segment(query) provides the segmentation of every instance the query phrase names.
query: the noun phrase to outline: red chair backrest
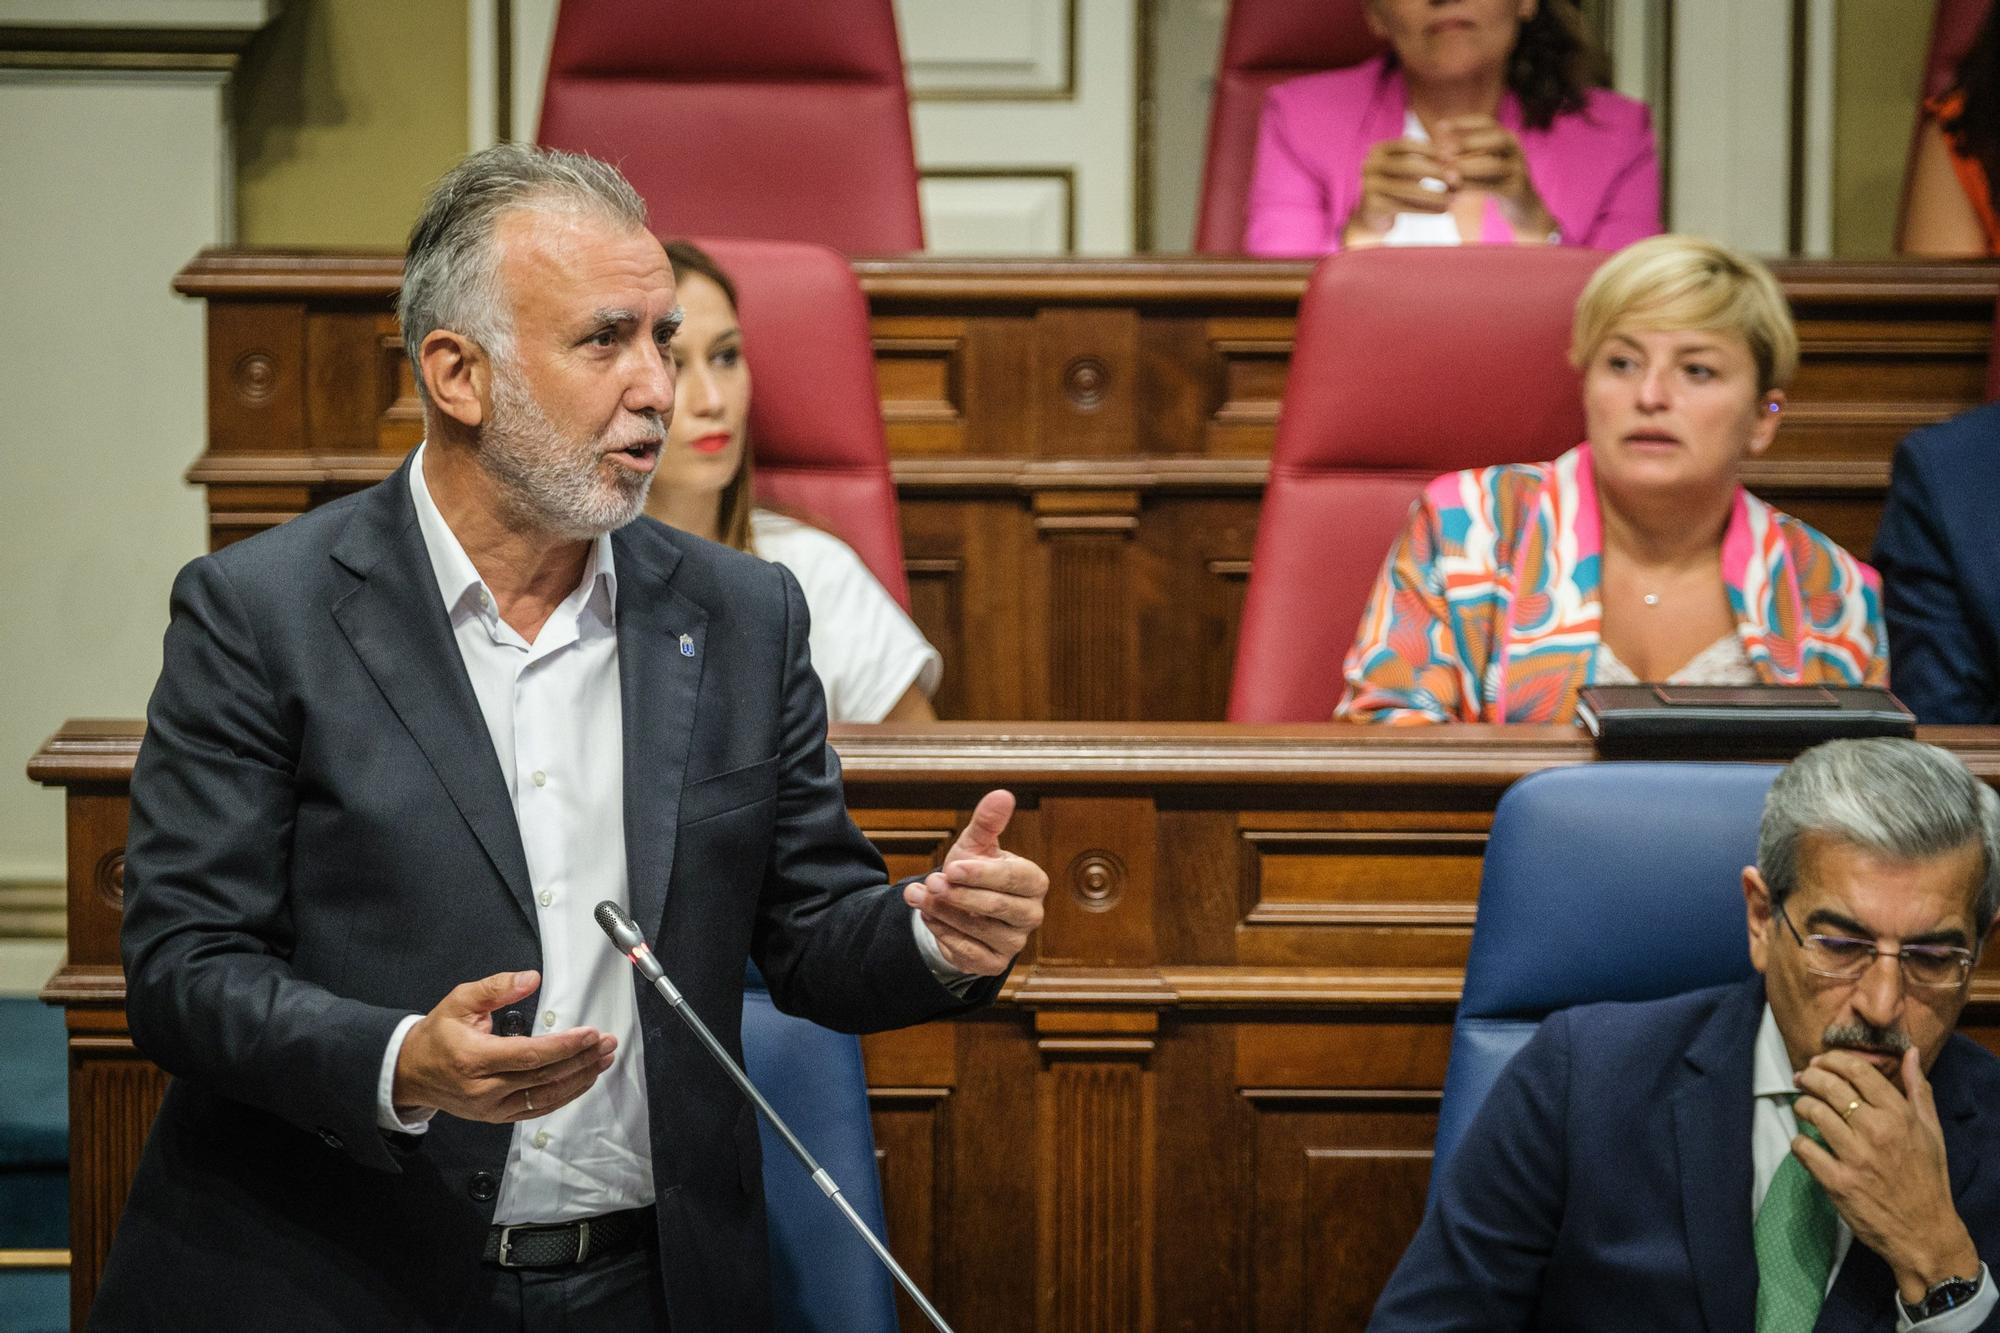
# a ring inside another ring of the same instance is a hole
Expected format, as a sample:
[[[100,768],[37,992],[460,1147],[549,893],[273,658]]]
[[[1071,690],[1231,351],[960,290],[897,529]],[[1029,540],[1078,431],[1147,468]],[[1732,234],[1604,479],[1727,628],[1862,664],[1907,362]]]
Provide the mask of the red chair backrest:
[[[1575,300],[1604,254],[1578,248],[1475,247],[1360,250],[1331,256],[1315,268],[1303,300],[1253,555],[1229,708],[1231,722],[1291,722],[1329,719],[1343,689],[1342,665],[1383,562],[1426,481],[1462,468],[1551,459],[1584,438],[1579,382],[1567,359]]]
[[[1366,0],[1236,0],[1231,8],[1213,95],[1195,250],[1201,253],[1240,254],[1245,202],[1252,169],[1257,128],[1264,94],[1273,84],[1302,75],[1356,64],[1381,52],[1385,45],[1369,31],[1364,18]]]
[[[748,439],[755,462],[757,496],[834,534],[850,545],[900,605],[910,607],[896,503],[879,400],[866,301],[849,264],[839,253],[820,245],[752,239],[696,238],[696,244],[712,255],[738,288],[737,312],[753,383]]]
[[[893,0],[674,0],[670,3],[635,3],[631,0],[562,0],[554,36],[539,129],[542,144],[587,153],[617,163],[648,203],[654,229],[664,235],[733,235],[819,242],[850,254],[921,250],[923,245],[913,145]]]

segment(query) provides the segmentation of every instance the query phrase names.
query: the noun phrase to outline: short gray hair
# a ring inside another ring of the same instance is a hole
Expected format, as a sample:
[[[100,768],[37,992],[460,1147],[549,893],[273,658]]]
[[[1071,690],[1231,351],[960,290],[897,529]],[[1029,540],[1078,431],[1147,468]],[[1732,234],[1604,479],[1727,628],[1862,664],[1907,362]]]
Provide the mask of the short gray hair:
[[[507,142],[467,155],[433,186],[410,236],[398,308],[404,345],[422,402],[430,402],[420,363],[420,347],[431,332],[444,327],[473,339],[497,362],[507,363],[512,357],[512,318],[500,288],[495,231],[503,214],[525,208],[597,216],[641,231],[648,227],[647,205],[615,167],[589,156]]]
[[[1954,756],[1937,747],[1907,739],[1869,738],[1826,742],[1803,753],[1777,777],[1765,799],[1756,860],[1775,907],[1781,906],[1798,884],[1802,845],[1809,836],[1831,838],[1885,857],[1911,862],[1946,854],[1976,841],[1982,847],[1984,866],[1972,906],[1976,934],[1983,938],[2000,908],[2000,797]]]

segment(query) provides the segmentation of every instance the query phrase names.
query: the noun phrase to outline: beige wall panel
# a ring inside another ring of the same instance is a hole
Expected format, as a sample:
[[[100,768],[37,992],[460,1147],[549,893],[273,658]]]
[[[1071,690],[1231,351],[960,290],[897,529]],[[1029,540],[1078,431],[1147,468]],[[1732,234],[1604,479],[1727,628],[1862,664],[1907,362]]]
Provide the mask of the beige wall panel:
[[[1835,41],[1839,92],[1834,111],[1834,253],[1842,257],[1870,257],[1890,254],[1929,36],[1929,6],[1905,0],[1839,0]]]
[[[1150,180],[1150,250],[1157,252],[1185,252],[1192,249],[1206,152],[1210,108],[1228,9],[1227,0],[1148,0],[1152,5],[1152,71],[1153,87]]]
[[[249,48],[236,79],[234,97],[240,239],[250,244],[401,247],[426,188],[468,148],[467,11],[461,6],[425,0],[293,0]]]
[[[1070,97],[1013,100],[924,98],[913,105],[919,171],[1047,172],[1067,171],[1073,174],[1077,250],[1082,253],[1119,254],[1131,251],[1135,223],[1137,0],[1076,0],[1076,85]],[[936,0],[971,15],[981,7],[976,0]],[[926,217],[927,235],[951,224],[941,217],[936,226]]]
[[[1791,142],[1791,8],[1773,3],[1743,4],[1736,0],[1682,0],[1674,9],[1674,35],[1671,228],[1715,237],[1763,256],[1784,254],[1789,242]]]
[[[0,637],[0,751],[12,776],[0,795],[0,883],[63,879],[63,811],[59,793],[32,788],[20,771],[25,759],[66,717],[140,716],[157,672],[172,573],[206,546],[203,504],[181,475],[203,447],[203,311],[169,292],[170,278],[199,249],[228,235],[221,75],[104,76],[20,73],[0,76],[0,236],[7,238],[0,256],[0,431],[0,587],[7,589],[8,631]]]
[[[1005,254],[1061,255],[1068,247],[1070,224],[1070,186],[1062,177],[975,177],[971,178],[930,178],[920,182],[920,197],[927,230],[927,248],[931,253],[978,255]]]
[[[1062,93],[1069,79],[1071,21],[1077,0],[1016,0],[1011,5],[967,4],[962,0],[896,0],[896,8],[908,85],[914,94],[985,92],[1032,95]]]

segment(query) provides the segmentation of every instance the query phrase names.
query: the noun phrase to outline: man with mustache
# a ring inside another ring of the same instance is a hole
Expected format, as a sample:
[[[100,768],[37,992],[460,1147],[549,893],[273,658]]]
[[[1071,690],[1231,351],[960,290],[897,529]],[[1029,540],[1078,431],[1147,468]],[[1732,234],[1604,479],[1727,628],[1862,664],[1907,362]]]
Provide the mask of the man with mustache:
[[[2000,1240],[2000,1060],[1954,1030],[2000,901],[2000,800],[1947,752],[1911,740],[1831,741],[1800,756],[1772,784],[1762,819],[1757,865],[1742,872],[1754,979],[1656,1002],[1586,1006],[1552,1015],[1502,1074],[1442,1176],[1436,1200],[1378,1303],[1370,1329],[1850,1330],[1921,1329],[1928,1333],[2000,1329],[2000,1301],[1989,1268]]]
[[[398,313],[425,420],[425,441],[387,481],[194,563],[181,573],[132,792],[123,942],[133,1040],[174,1077],[148,1140],[98,1292],[90,1326],[107,1329],[756,1329],[772,1318],[755,1113],[592,921],[601,899],[625,906],[690,1004],[737,1056],[746,958],[758,963],[779,1006],[851,1032],[914,1023],[988,1000],[1041,916],[1046,876],[999,846],[1013,799],[989,793],[937,872],[897,886],[846,813],[797,583],[785,569],[639,518],[674,401],[675,280],[637,196],[614,168],[587,158],[507,144],[469,157],[437,184],[412,234]]]

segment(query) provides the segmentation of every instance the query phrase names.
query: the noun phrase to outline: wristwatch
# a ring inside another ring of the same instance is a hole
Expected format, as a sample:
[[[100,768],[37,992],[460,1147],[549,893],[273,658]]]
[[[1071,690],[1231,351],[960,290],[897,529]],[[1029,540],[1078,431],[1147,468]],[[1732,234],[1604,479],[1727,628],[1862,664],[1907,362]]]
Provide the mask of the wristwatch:
[[[1920,1303],[1901,1302],[1903,1309],[1913,1324],[1968,1305],[1980,1292],[1983,1285],[1984,1271],[1973,1278],[1949,1277],[1931,1286]]]

